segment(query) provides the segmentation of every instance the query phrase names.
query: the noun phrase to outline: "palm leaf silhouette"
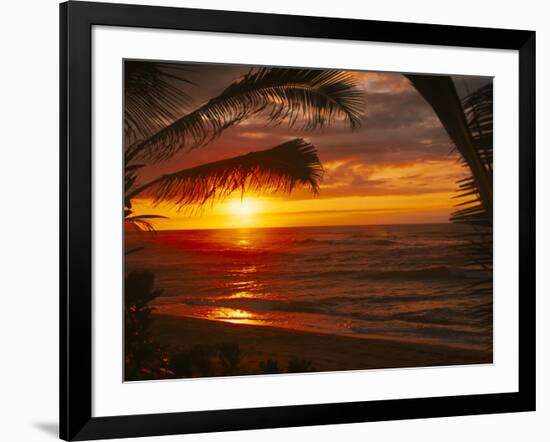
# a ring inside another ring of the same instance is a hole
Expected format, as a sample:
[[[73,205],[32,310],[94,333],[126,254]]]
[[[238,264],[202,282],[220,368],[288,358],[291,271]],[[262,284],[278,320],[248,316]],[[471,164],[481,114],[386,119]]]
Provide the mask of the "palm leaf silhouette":
[[[470,196],[474,198],[471,202],[472,206],[460,210],[453,215],[454,221],[467,221],[472,224],[487,225],[492,222],[493,193],[492,172],[492,88],[479,95],[472,95],[465,100],[464,104],[466,111],[458,96],[455,86],[451,78],[447,76],[406,75],[416,89],[430,105],[440,120],[461,156],[464,163],[471,172],[471,176],[459,182],[461,197]],[[491,143],[490,150],[487,143]]]
[[[488,84],[467,96],[463,101],[465,114],[472,138],[474,152],[477,156],[482,167],[480,172],[492,186],[493,174],[493,89],[492,84]],[[467,198],[467,200],[460,203],[461,209],[453,213],[451,220],[457,222],[473,224],[489,228],[492,224],[492,202],[488,205],[481,200],[480,193],[475,176],[473,174],[458,183],[460,191],[456,198]],[[489,206],[490,210],[485,209]]]
[[[188,114],[174,121],[148,138],[129,145],[126,150],[126,162],[138,158],[153,162],[167,159],[182,149],[190,149],[207,144],[218,136],[226,129],[235,125],[244,120],[260,113],[266,116],[266,124],[286,122],[290,127],[298,126],[307,131],[322,127],[338,118],[343,118],[353,129],[361,124],[360,116],[363,109],[362,95],[357,88],[352,73],[332,70],[290,69],[278,68],[253,69],[240,80],[230,85],[219,95]]]
[[[318,190],[323,171],[314,147],[301,139],[294,139],[270,149],[253,152],[240,156],[213,162],[161,176],[150,182],[130,190],[127,200],[140,196],[148,196],[156,203],[163,201],[170,201],[181,207],[192,204],[203,204],[210,200],[223,199],[235,191],[248,192],[276,191],[291,192],[296,185],[308,186],[315,194]]]
[[[191,71],[191,67],[187,65],[168,63],[154,63],[143,61],[126,60],[124,64],[125,98],[124,114],[125,130],[125,135],[128,143],[145,138],[157,132],[176,119],[191,102],[191,98],[181,86],[194,84],[184,76]]]
[[[492,324],[493,310],[492,290],[493,250],[493,236],[492,232],[493,214],[493,94],[492,82],[468,95],[461,103],[455,87],[450,77],[431,77],[416,75],[407,75],[420,94],[425,98],[435,111],[461,156],[463,164],[471,170],[469,176],[457,182],[459,190],[456,198],[464,200],[457,204],[458,209],[451,215],[451,221],[472,226],[471,232],[464,234],[465,242],[460,248],[464,257],[463,265],[475,267],[485,272],[486,277],[469,288],[471,293],[484,298],[484,302],[471,312],[472,316],[485,319],[488,325]]]
[[[473,174],[459,183],[460,191],[456,198],[463,198],[467,200],[459,204],[461,208],[452,214],[451,221],[469,224],[476,227],[464,249],[468,256],[478,265],[488,273],[486,280],[475,288],[478,294],[490,295],[492,291],[493,247],[492,222],[492,211],[487,211],[480,197],[480,192],[476,185],[477,181]],[[491,83],[473,92],[463,100],[464,109],[472,137],[474,148],[483,167],[483,171],[492,187],[493,171],[493,88]],[[480,308],[479,314],[492,315],[492,302],[488,302]]]
[[[144,229],[148,231],[154,231],[154,227],[149,220],[156,219],[166,219],[167,217],[159,215],[149,214],[151,215],[130,215],[131,211],[125,211],[125,222],[131,223],[136,225],[139,227]]]

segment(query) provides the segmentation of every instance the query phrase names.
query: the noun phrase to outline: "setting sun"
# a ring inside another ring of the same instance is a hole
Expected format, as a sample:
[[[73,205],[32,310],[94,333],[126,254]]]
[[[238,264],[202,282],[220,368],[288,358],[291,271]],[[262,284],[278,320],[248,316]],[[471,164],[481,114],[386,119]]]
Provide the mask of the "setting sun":
[[[249,217],[254,215],[258,213],[260,206],[259,202],[253,198],[245,198],[232,201],[228,203],[228,208],[232,215],[240,217]]]
[[[241,197],[240,195],[221,203],[217,209],[217,211],[225,220],[220,223],[226,228],[242,228],[255,227],[261,224],[259,218],[263,209],[263,202],[259,199],[252,196],[246,196]]]

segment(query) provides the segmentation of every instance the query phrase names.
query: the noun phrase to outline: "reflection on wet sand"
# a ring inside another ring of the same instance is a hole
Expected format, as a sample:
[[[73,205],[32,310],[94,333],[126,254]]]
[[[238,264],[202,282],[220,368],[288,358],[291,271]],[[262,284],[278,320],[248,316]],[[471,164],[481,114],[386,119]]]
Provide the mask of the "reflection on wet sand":
[[[155,314],[167,314],[175,316],[192,317],[200,319],[205,319],[226,322],[236,324],[261,325],[271,325],[271,321],[265,316],[254,313],[241,309],[225,307],[193,306],[189,306],[182,304],[168,304],[155,306]]]

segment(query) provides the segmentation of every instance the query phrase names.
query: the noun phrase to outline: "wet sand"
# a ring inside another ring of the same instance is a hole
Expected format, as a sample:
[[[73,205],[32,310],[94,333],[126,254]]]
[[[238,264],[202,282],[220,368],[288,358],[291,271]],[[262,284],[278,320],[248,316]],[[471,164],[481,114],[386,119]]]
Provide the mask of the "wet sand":
[[[186,350],[198,345],[213,346],[227,343],[238,344],[242,357],[242,374],[257,373],[260,362],[270,359],[276,360],[280,367],[285,367],[292,358],[311,361],[310,371],[334,371],[363,369],[413,367],[492,363],[492,352],[426,344],[403,342],[391,340],[358,338],[305,332],[264,326],[234,324],[216,321],[163,315],[153,315],[152,329],[154,338],[163,346],[169,355]]]

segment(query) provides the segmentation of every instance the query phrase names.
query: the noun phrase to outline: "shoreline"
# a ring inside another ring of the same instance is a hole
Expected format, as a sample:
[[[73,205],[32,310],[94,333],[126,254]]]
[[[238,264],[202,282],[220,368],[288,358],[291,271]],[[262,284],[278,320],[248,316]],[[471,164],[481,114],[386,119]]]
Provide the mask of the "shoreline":
[[[252,374],[260,374],[258,366],[270,360],[275,361],[279,368],[290,367],[291,361],[298,360],[310,363],[307,369],[298,370],[304,372],[358,370],[371,369],[400,368],[480,364],[493,363],[492,350],[483,351],[432,344],[405,342],[397,340],[334,335],[257,325],[234,324],[213,320],[157,314],[153,314],[151,318],[153,339],[157,340],[170,356],[196,348],[213,348],[226,344],[237,345],[241,355],[241,375]]]

